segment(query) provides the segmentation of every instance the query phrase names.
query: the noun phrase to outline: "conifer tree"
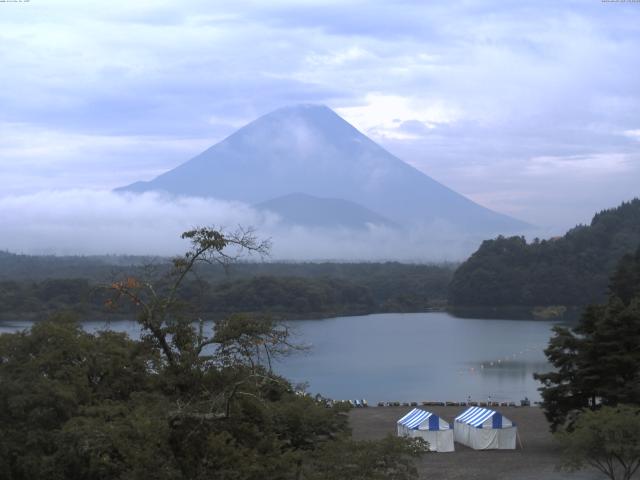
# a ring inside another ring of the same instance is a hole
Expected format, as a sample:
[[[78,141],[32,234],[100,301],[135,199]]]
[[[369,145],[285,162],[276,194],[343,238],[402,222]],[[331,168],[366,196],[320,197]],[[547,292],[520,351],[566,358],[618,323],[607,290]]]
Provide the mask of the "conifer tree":
[[[571,419],[571,413],[587,408],[596,409],[600,405],[640,404],[640,274],[640,248],[636,254],[623,257],[611,282],[609,301],[605,305],[588,306],[576,328],[557,327],[545,353],[556,371],[534,375],[542,383],[541,390],[545,412],[553,431]]]

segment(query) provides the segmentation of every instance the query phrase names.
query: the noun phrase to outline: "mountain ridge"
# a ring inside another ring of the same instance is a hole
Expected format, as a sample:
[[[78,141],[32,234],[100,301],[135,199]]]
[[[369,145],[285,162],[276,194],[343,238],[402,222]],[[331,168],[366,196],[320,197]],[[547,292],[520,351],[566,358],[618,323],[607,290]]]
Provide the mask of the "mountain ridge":
[[[391,154],[325,106],[306,104],[279,109],[258,118],[193,158],[147,182],[137,182],[115,190],[141,192],[156,189],[174,194],[211,197],[255,204],[296,192],[323,198],[336,198],[354,202],[397,223],[407,225],[429,225],[443,222],[463,231],[487,233],[519,232],[528,228],[528,224],[485,208],[445,186]]]
[[[260,210],[266,210],[277,214],[287,223],[295,225],[329,228],[336,227],[359,229],[365,229],[371,226],[380,226],[392,228],[399,228],[397,224],[388,219],[357,203],[342,199],[322,198],[298,192],[295,192],[253,205]]]

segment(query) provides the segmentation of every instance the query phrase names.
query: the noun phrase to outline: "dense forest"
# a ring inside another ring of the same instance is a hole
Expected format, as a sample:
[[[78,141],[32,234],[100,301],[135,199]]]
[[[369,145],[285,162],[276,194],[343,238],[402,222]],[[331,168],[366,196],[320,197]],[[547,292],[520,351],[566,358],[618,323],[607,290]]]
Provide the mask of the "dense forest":
[[[455,271],[449,290],[449,303],[454,307],[474,306],[497,307],[522,306],[526,307],[545,306],[582,306],[603,301],[606,297],[609,278],[621,257],[636,250],[640,242],[640,199],[635,199],[612,209],[603,211],[595,215],[590,225],[575,227],[562,237],[528,242],[522,237],[501,237],[483,242],[479,249]]]
[[[454,270],[454,265],[401,264],[396,262],[380,263],[245,263],[235,264],[226,270],[203,264],[198,277],[185,282],[182,294],[184,299],[212,318],[220,318],[232,312],[262,312],[280,318],[306,318],[386,312],[414,312],[443,307],[446,301],[447,288]],[[33,318],[63,310],[73,310],[84,317],[105,315],[106,288],[115,280],[125,275],[151,280],[162,276],[171,267],[168,259],[144,257],[63,257],[18,255],[0,252],[0,319]],[[121,309],[118,314],[128,316],[133,310]]]
[[[545,352],[554,369],[548,373],[541,373],[534,375],[542,384],[543,407],[553,430],[565,424],[573,412],[602,405],[632,404],[640,405],[640,295],[640,248],[633,254],[627,254],[620,259],[609,284],[607,301],[601,304],[587,306],[578,323],[573,329],[561,324],[554,327],[554,334]]]
[[[556,445],[563,453],[561,468],[571,471],[580,470],[587,466],[598,470],[604,478],[631,480],[640,468],[640,352],[638,348],[640,341],[640,247],[635,254],[623,255],[610,281],[607,303],[587,306],[577,324],[572,327],[560,324],[553,326],[553,334],[545,351],[552,368],[547,372],[533,374],[541,384],[542,408],[558,441]]]
[[[59,315],[36,324],[30,329],[0,336],[0,426],[0,480],[77,479],[96,480],[127,479],[187,480],[204,479],[252,480],[273,479],[289,480],[376,479],[408,480],[418,477],[413,459],[427,450],[425,441],[388,437],[383,440],[358,442],[351,438],[346,413],[350,405],[310,396],[271,370],[271,361],[301,348],[292,343],[287,327],[263,318],[234,315],[217,322],[212,336],[205,335],[191,312],[193,306],[181,295],[185,280],[196,276],[196,267],[221,258],[228,243],[236,243],[246,250],[259,250],[262,246],[249,236],[227,238],[215,231],[202,229],[192,232],[193,249],[173,260],[172,266],[150,284],[128,275],[106,288],[114,308],[131,304],[143,333],[136,341],[119,332],[104,331],[93,334],[86,332],[72,315]]]

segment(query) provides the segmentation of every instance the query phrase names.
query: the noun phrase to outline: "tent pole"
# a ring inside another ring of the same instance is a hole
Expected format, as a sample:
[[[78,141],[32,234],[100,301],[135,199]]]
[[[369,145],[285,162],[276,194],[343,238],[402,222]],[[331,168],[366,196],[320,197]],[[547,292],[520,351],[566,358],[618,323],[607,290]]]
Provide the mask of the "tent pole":
[[[519,434],[519,431],[516,431],[516,435],[520,445],[520,448],[523,449],[523,446],[521,438]]]

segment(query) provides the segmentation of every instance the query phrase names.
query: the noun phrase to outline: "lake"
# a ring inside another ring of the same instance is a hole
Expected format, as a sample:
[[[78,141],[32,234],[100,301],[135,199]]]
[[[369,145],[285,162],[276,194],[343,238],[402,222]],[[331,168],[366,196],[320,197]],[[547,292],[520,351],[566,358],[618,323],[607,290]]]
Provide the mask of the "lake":
[[[526,396],[532,400],[539,400],[538,385],[532,377],[534,372],[544,372],[550,369],[543,353],[549,339],[554,322],[515,320],[468,319],[454,317],[443,312],[407,314],[380,314],[287,322],[293,328],[295,340],[311,347],[307,352],[297,353],[277,363],[273,368],[295,383],[309,382],[309,391],[336,399],[366,399],[371,403],[382,401],[466,401],[470,395],[472,401],[518,401]],[[135,322],[119,321],[110,323],[110,328],[137,336],[140,330]],[[0,333],[30,327],[30,322],[0,323]],[[105,322],[86,322],[85,329],[92,331],[105,328]]]

